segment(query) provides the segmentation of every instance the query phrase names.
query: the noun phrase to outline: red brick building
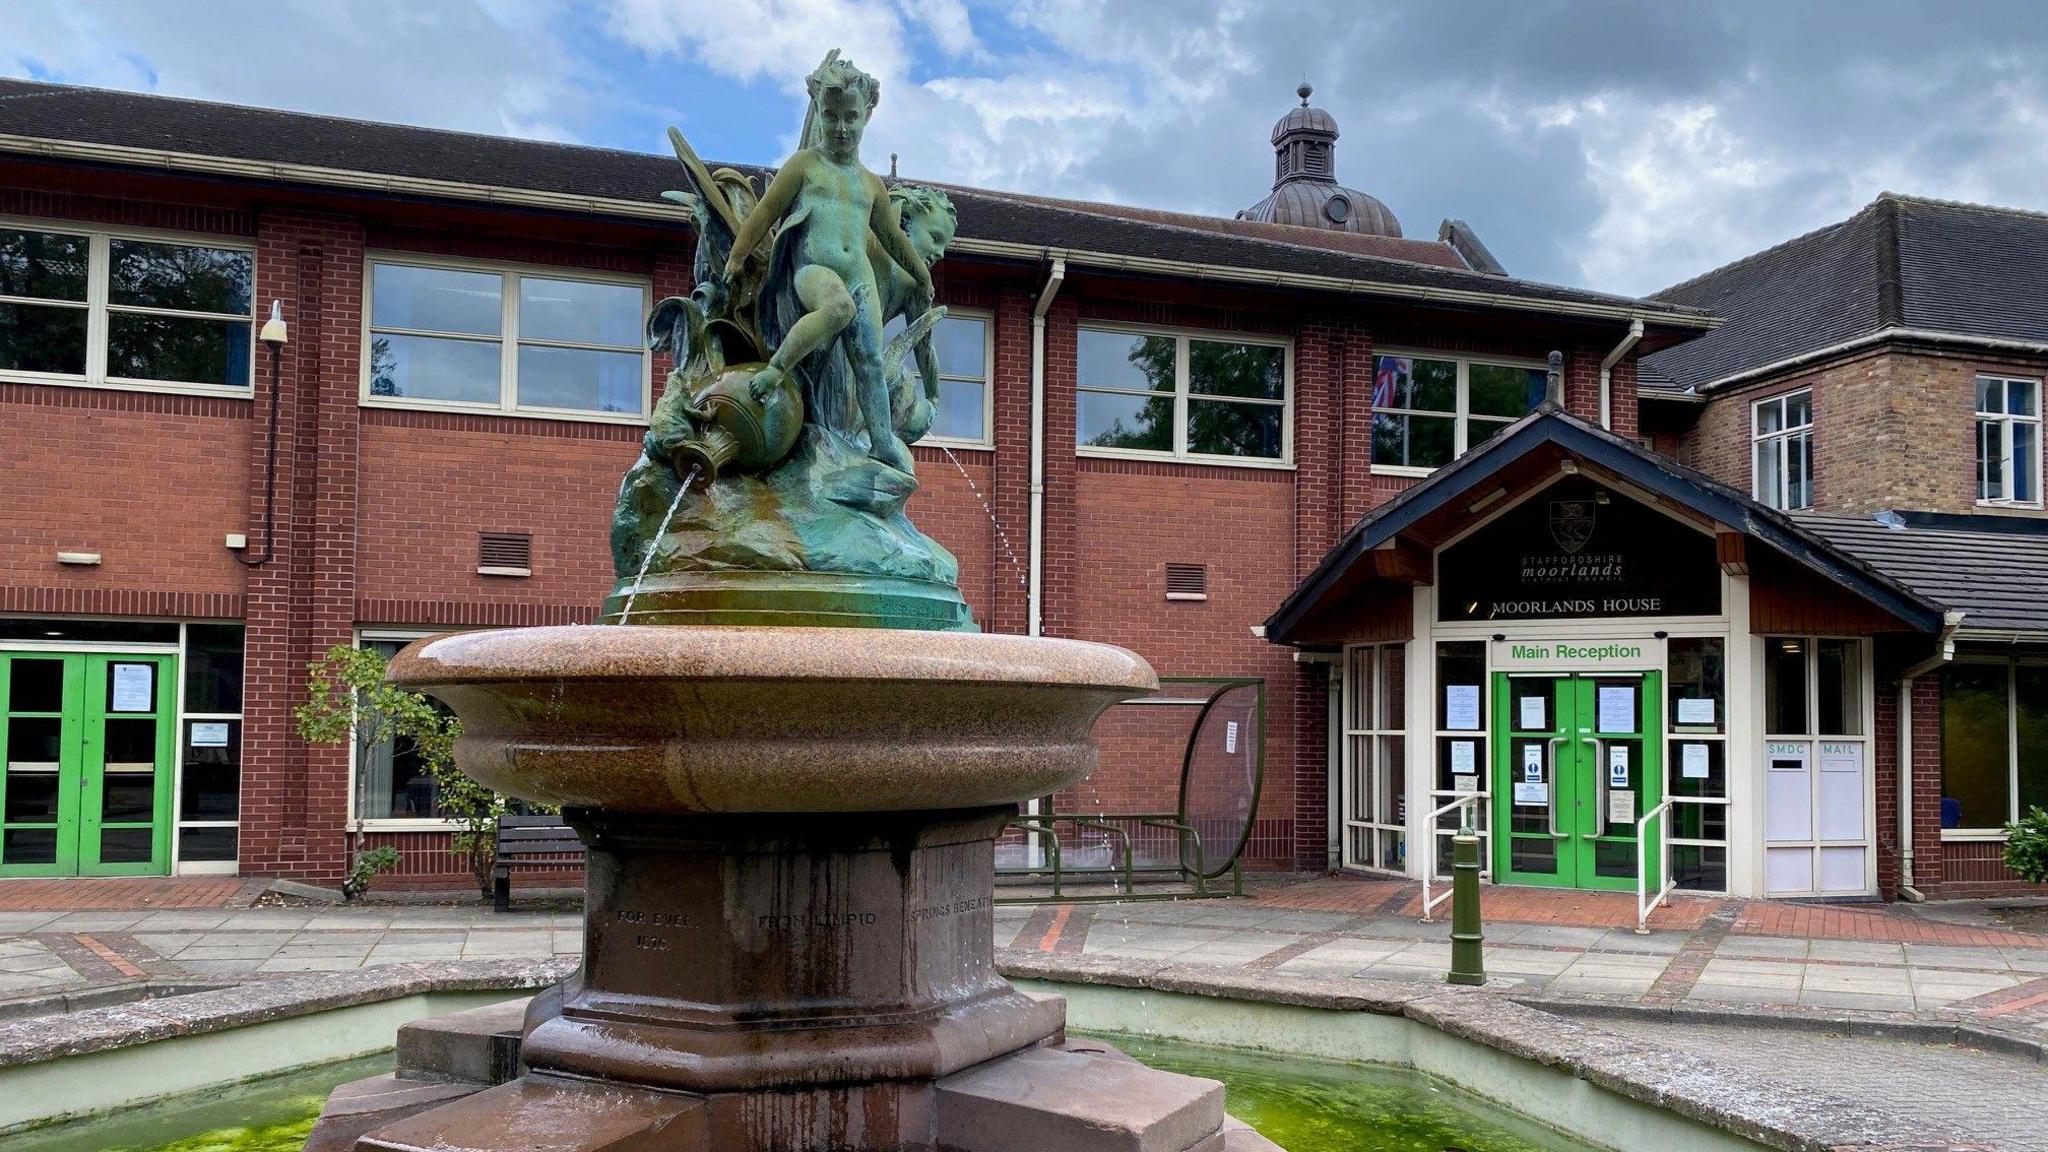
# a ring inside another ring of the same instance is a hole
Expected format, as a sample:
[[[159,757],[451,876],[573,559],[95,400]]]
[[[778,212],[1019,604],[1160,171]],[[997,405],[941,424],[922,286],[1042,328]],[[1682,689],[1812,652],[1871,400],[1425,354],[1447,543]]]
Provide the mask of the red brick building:
[[[20,777],[0,865],[5,873],[230,869],[334,882],[354,820],[376,841],[400,844],[414,882],[457,878],[417,785],[387,763],[351,767],[349,753],[296,740],[291,716],[308,662],[333,643],[396,641],[440,628],[589,620],[611,579],[605,535],[611,504],[667,365],[641,350],[637,318],[652,301],[686,291],[691,245],[685,214],[659,196],[678,182],[672,159],[9,81],[0,91],[0,403],[8,500],[0,518],[0,641],[22,686]],[[957,317],[942,441],[918,446],[917,520],[961,558],[963,590],[984,629],[1108,640],[1138,649],[1166,674],[1256,676],[1267,684],[1266,782],[1249,858],[1268,867],[1327,863],[1326,671],[1258,638],[1258,625],[1354,520],[1495,423],[1469,404],[1460,365],[1495,363],[1480,404],[1521,416],[1529,375],[1562,350],[1568,407],[1634,431],[1633,357],[1706,328],[1700,312],[1505,277],[1460,225],[1433,241],[1402,239],[1389,213],[1328,209],[1322,227],[1205,218],[953,189],[960,237],[939,269],[941,297]],[[1406,401],[1454,410],[1412,417],[1411,460],[1375,465],[1369,414],[1375,354],[1390,347],[1438,352],[1451,372]],[[1332,182],[1334,128],[1325,118],[1276,132],[1280,188],[1368,207]],[[1265,364],[1250,396],[1205,400],[1199,362],[1221,349]],[[100,811],[59,815],[42,777],[90,777]],[[1138,345],[1166,356],[1173,377],[1133,383],[1126,357]],[[291,337],[274,357],[252,334],[276,300]],[[1165,596],[1167,565],[1188,565],[1198,598]],[[1173,416],[1144,421],[1142,389],[1174,392]],[[77,743],[86,731],[135,746],[116,760]],[[1128,805],[1113,764],[1089,800]],[[141,713],[111,711],[116,668]],[[1033,427],[1042,426],[1043,489],[1032,493]],[[1602,357],[1625,344],[1603,393]],[[1211,414],[1242,435],[1202,430]]]
[[[7,709],[0,875],[228,870],[334,883],[354,831],[404,850],[404,884],[465,884],[424,782],[387,754],[306,745],[293,734],[306,663],[333,644],[395,645],[437,629],[589,621],[613,578],[606,536],[613,499],[669,365],[645,351],[639,325],[653,301],[687,291],[692,245],[672,159],[5,80],[0,86],[0,475],[0,699]],[[1610,532],[1650,508],[1632,542],[1708,543],[1715,612],[1599,620],[1583,633],[1651,643],[1668,682],[1702,675],[1702,635],[1763,646],[1748,580],[1780,605],[1848,603],[1859,666],[1939,632],[1939,608],[1820,536],[1641,449],[1642,438],[1693,458],[1707,405],[1637,386],[1637,360],[1710,331],[1717,319],[1693,302],[1627,299],[1511,278],[1462,223],[1446,220],[1435,240],[1406,239],[1385,205],[1334,182],[1335,123],[1305,103],[1275,126],[1275,193],[1232,220],[951,188],[959,237],[938,269],[944,402],[934,437],[919,445],[914,517],[961,559],[961,587],[981,628],[1123,643],[1170,676],[1252,677],[1265,685],[1265,778],[1246,857],[1259,867],[1424,869],[1407,850],[1478,750],[1423,714],[1442,661],[1423,637],[1482,642],[1492,624],[1424,621],[1420,609],[1493,561],[1437,565],[1461,540],[1520,529],[1513,509],[1587,503]],[[1699,732],[1697,692],[1658,729],[1641,692],[1636,772],[1662,758],[1681,782],[1706,747],[1713,775],[1741,820],[1762,819],[1746,699],[1718,697],[1716,731]],[[1760,892],[1764,838],[1676,827],[1672,874],[1693,885]],[[1117,755],[1069,802],[1086,810],[1162,806],[1156,775]],[[1355,554],[1346,549],[1482,473],[1503,483]],[[1858,787],[1881,805],[1888,754],[1875,672]],[[1505,724],[1484,754],[1499,761],[1502,827],[1524,818],[1510,798],[1517,734]],[[1855,894],[1876,894],[1886,853],[1872,816],[1858,847]],[[1405,674],[1400,719],[1358,717],[1352,703]],[[1315,628],[1266,637],[1276,607],[1313,601]],[[1613,886],[1619,851],[1587,836],[1588,876]],[[255,336],[275,300],[290,337],[275,353]],[[1476,698],[1482,730],[1513,693],[1504,681]],[[1843,871],[1847,855],[1808,837],[1813,866]],[[1661,789],[1635,783],[1632,814],[1648,813]],[[1552,803],[1566,794],[1561,759],[1547,768]],[[1519,674],[1506,654],[1474,675]],[[1557,476],[1589,490],[1562,501]]]

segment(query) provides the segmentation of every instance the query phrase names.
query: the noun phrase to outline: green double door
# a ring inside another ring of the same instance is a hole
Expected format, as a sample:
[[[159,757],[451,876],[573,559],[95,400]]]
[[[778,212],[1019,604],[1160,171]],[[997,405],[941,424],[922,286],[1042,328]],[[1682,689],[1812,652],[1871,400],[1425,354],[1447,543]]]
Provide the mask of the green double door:
[[[170,808],[175,734],[175,656],[83,653],[0,653],[0,844],[0,877],[144,875],[168,873]]]
[[[1493,800],[1493,872],[1496,882],[1575,888],[1633,890],[1637,887],[1637,821],[1660,802],[1662,786],[1660,674],[1647,672],[1631,674],[1494,674]],[[1653,829],[1646,853],[1653,892],[1658,884],[1658,833]]]

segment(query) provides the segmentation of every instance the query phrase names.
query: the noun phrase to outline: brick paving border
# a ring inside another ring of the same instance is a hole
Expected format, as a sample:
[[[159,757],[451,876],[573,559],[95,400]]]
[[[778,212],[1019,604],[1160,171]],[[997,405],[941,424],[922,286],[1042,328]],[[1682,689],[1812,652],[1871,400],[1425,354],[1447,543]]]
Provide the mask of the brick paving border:
[[[252,907],[256,899],[268,889],[268,881],[234,876],[14,879],[0,882],[0,912],[29,911],[151,911],[171,909],[235,909]]]
[[[1738,910],[1730,903],[1720,907],[1715,908],[1687,938],[1642,999],[1645,1003],[1665,1004],[1683,1001],[1698,982],[1707,964],[1735,924]]]

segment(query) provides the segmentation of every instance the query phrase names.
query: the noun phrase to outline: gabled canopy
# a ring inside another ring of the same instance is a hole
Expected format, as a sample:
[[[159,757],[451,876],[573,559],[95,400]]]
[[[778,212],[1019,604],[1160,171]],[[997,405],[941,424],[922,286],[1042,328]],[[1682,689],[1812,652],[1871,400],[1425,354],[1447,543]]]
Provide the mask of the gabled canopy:
[[[1280,644],[1322,642],[1307,625],[1378,583],[1385,589],[1434,582],[1434,551],[1462,531],[1491,517],[1515,497],[1549,482],[1561,471],[1578,471],[1597,480],[1636,491],[1663,510],[1714,533],[1717,557],[1732,571],[1746,568],[1751,543],[1857,598],[1900,631],[1938,633],[1944,617],[1941,608],[1776,511],[1735,490],[1546,404],[1481,446],[1364,516],[1266,621],[1266,638]]]

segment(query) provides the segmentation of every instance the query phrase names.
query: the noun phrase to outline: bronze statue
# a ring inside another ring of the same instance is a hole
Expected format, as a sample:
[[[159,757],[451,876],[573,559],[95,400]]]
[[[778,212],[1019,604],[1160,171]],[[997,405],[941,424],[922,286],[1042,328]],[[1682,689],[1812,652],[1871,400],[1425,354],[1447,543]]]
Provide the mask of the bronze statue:
[[[942,191],[907,185],[890,188],[859,163],[858,148],[880,85],[833,51],[809,78],[810,105],[799,147],[756,198],[750,180],[730,168],[710,172],[675,128],[669,134],[692,191],[664,195],[689,206],[697,225],[695,285],[690,297],[664,299],[649,316],[649,341],[676,361],[643,443],[643,455],[623,481],[612,533],[617,582],[606,618],[626,622],[837,624],[962,630],[974,627],[957,589],[957,562],[910,523],[902,507],[917,485],[909,447],[929,430],[939,393],[931,333],[945,309],[933,307],[930,268],[952,240],[957,217]],[[884,347],[883,327],[898,317],[906,328]],[[917,377],[908,378],[905,361],[915,355]]]

